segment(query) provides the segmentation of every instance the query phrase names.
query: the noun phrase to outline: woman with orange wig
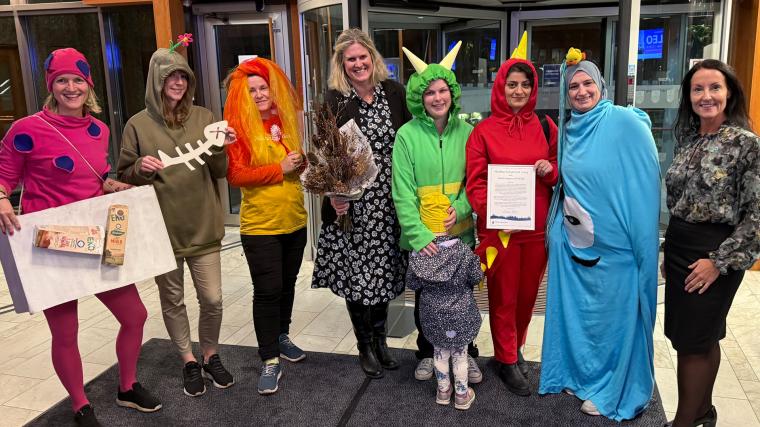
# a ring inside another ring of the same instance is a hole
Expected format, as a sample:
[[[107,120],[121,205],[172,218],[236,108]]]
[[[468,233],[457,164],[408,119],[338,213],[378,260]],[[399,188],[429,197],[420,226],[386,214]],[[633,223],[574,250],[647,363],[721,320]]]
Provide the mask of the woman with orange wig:
[[[240,231],[242,244],[254,285],[253,308],[253,321],[263,366],[258,384],[258,391],[261,395],[276,393],[282,370],[279,357],[295,363],[306,358],[305,353],[289,340],[288,336],[294,297],[294,289],[306,242],[306,214],[299,174],[305,164],[300,142],[301,131],[298,113],[302,107],[291,84],[281,69],[272,61],[257,57],[243,62],[230,73],[225,82],[228,93],[223,116],[238,133],[238,143],[228,146],[229,165],[227,179],[230,184],[241,188]]]

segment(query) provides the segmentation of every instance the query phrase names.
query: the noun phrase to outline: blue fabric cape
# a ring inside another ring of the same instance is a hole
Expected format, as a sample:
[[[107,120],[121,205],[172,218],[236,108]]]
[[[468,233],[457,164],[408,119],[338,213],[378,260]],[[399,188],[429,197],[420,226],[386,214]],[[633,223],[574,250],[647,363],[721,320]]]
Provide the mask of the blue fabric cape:
[[[593,401],[602,415],[617,421],[633,418],[646,408],[652,395],[654,380],[653,349],[653,332],[656,310],[660,181],[658,156],[648,116],[641,110],[616,106],[602,99],[592,111],[581,113],[573,111],[571,120],[567,124],[562,151],[561,173],[564,187],[564,197],[558,206],[549,234],[549,277],[539,394],[556,393],[568,388],[581,399]]]

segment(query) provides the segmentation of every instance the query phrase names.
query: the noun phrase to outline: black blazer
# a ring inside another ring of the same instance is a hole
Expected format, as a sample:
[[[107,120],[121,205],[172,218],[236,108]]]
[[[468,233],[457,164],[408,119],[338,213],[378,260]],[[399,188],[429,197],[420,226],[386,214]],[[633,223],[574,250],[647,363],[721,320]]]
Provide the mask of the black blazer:
[[[404,86],[393,80],[388,79],[380,83],[386,95],[391,113],[391,120],[394,131],[398,131],[401,126],[413,118],[407,108],[405,90]],[[330,90],[326,93],[325,102],[330,111],[336,114],[336,121],[339,127],[352,119],[358,124],[359,120],[359,101],[355,98],[347,97],[337,90]],[[321,212],[321,218],[323,223],[330,223],[336,221],[337,215],[330,202],[328,197],[324,197],[322,201]]]

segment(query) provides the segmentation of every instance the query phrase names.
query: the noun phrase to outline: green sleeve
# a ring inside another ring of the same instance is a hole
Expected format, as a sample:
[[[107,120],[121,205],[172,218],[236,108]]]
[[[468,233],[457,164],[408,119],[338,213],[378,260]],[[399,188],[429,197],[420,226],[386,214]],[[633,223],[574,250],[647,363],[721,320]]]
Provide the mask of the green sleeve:
[[[392,194],[402,233],[406,236],[413,250],[419,251],[425,247],[434,240],[435,236],[421,221],[419,211],[419,202],[417,196],[417,185],[414,175],[414,164],[413,159],[406,145],[401,129],[397,134],[392,155]]]

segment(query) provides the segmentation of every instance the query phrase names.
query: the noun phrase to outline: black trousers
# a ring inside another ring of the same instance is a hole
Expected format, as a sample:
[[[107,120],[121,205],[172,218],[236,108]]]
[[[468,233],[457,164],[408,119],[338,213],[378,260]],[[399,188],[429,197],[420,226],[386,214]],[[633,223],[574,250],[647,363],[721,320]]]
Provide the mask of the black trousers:
[[[259,347],[259,356],[264,360],[279,356],[279,334],[289,333],[294,297],[294,290],[297,277],[301,264],[306,241],[306,227],[289,234],[275,235],[241,235],[241,241],[248,264],[253,284],[253,321]]]
[[[415,298],[414,317],[415,323],[418,333],[417,339],[416,341],[418,349],[415,354],[418,360],[425,358],[433,358],[434,349],[432,344],[427,340],[422,331],[419,312],[419,303],[421,294],[421,290],[417,290],[415,293]],[[479,350],[473,341],[468,344],[468,354],[474,358],[479,357]]]

